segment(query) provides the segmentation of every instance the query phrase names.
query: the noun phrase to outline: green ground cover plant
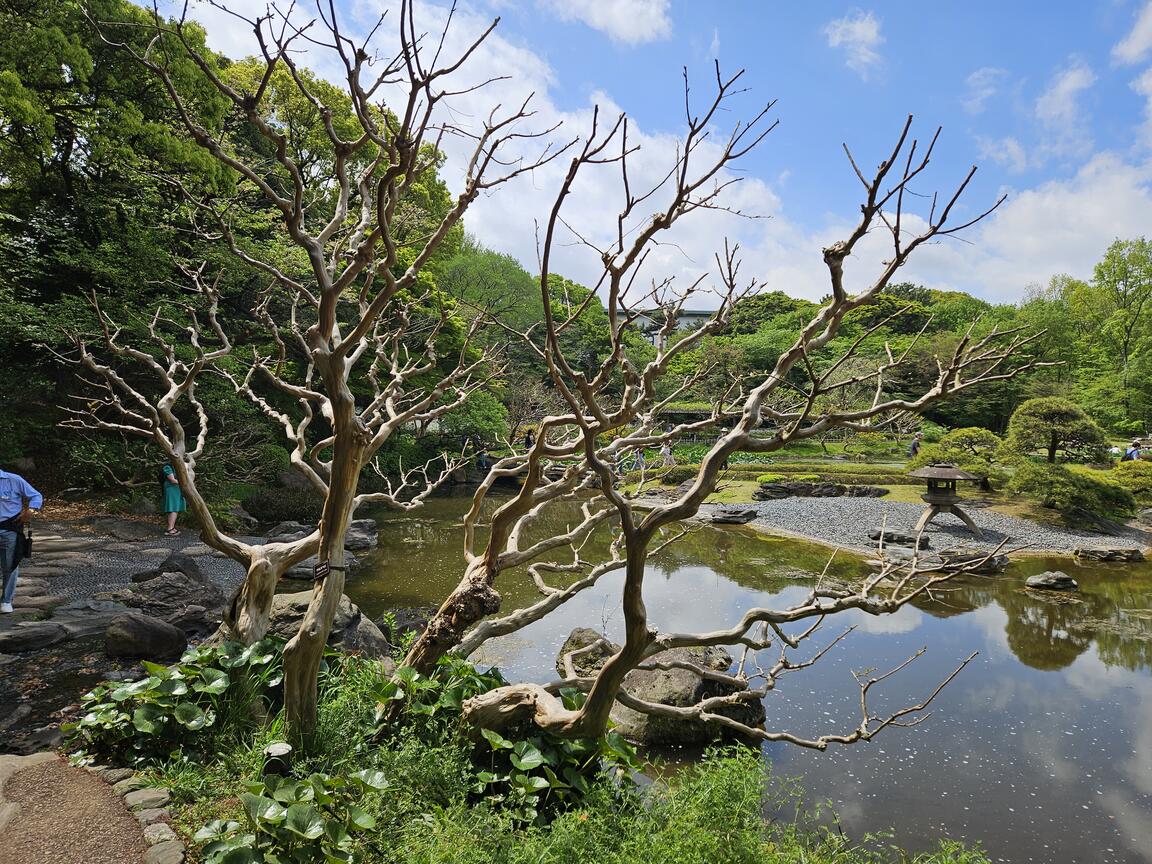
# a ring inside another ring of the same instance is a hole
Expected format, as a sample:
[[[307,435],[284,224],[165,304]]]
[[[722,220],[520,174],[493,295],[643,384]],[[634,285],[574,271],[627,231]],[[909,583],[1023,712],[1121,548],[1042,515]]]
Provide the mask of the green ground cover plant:
[[[378,662],[352,657],[332,661],[322,679],[319,725],[312,749],[295,755],[291,776],[261,776],[262,749],[284,732],[278,713],[253,722],[250,697],[231,682],[238,669],[275,679],[276,665],[259,661],[259,652],[243,661],[232,646],[195,650],[170,667],[150,666],[143,682],[93,691],[92,705],[138,706],[157,704],[171,717],[177,709],[168,697],[197,699],[203,713],[214,712],[214,722],[180,727],[181,749],[125,744],[126,740],[156,741],[155,733],[121,717],[114,730],[89,723],[73,742],[134,758],[146,777],[173,789],[174,825],[190,840],[191,861],[207,864],[564,864],[576,861],[630,864],[640,861],[703,862],[715,864],[988,864],[982,853],[944,841],[932,854],[907,855],[876,834],[853,840],[815,820],[815,813],[801,806],[796,785],[771,778],[757,749],[715,749],[691,766],[665,778],[656,764],[641,765],[630,745],[612,733],[595,742],[466,732],[459,723],[462,700],[504,681],[499,672],[447,658],[429,678],[405,671],[393,680]],[[404,702],[403,722],[385,739],[376,742],[378,700]],[[187,693],[163,693],[173,680],[190,685]],[[655,782],[637,785],[641,767]]]

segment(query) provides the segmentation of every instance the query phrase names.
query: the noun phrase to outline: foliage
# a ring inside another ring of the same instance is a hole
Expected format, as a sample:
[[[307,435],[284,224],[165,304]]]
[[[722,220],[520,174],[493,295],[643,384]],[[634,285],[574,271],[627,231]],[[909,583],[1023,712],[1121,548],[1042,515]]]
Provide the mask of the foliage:
[[[894,449],[894,444],[887,436],[878,432],[863,432],[853,436],[845,446],[846,453],[850,449],[861,454],[865,460],[893,455]]]
[[[989,491],[994,484],[999,485],[1007,481],[1007,472],[996,460],[1003,441],[991,431],[977,427],[968,427],[947,432],[937,443],[924,446],[916,457],[908,463],[908,469],[914,469],[940,462],[950,463],[982,478],[982,487]]]
[[[1003,443],[1004,454],[1011,456],[1023,456],[1038,450],[1044,451],[1048,462],[1055,463],[1058,453],[1063,452],[1066,461],[1076,460],[1089,461],[1101,459],[1108,440],[1104,432],[1079,406],[1069,400],[1055,397],[1043,397],[1025,401],[1013,414],[1008,427],[1008,433]]]
[[[319,519],[323,502],[319,493],[311,488],[285,487],[277,485],[258,489],[246,496],[241,503],[245,510],[261,523],[276,523],[284,521],[296,521],[305,524],[315,524]]]
[[[473,438],[488,445],[501,441],[508,434],[508,413],[503,404],[491,394],[483,391],[478,391],[469,396],[466,402],[457,409],[443,416],[440,421],[440,431],[443,438],[456,442]]]
[[[146,661],[142,664],[148,676],[133,683],[105,683],[84,696],[81,703],[83,713],[79,720],[63,727],[71,745],[94,757],[107,758],[120,762],[162,758],[190,745],[189,732],[199,732],[223,721],[237,722],[243,714],[264,713],[276,703],[282,678],[280,641],[267,639],[248,647],[228,642],[212,647],[200,646],[188,649],[177,664],[165,666]]]
[[[1113,482],[1131,494],[1137,503],[1143,505],[1152,504],[1152,462],[1141,460],[1133,460],[1117,463],[1111,473]]]
[[[755,478],[757,483],[766,484],[785,482],[818,482],[822,479],[820,475],[816,474],[804,474],[800,473],[792,474],[769,473],[759,475]]]
[[[303,781],[273,775],[246,784],[246,791],[239,796],[244,806],[245,825],[233,820],[215,820],[196,832],[192,840],[202,844],[205,864],[310,864],[321,861],[335,863],[353,860],[354,835],[370,830],[376,826],[376,819],[360,806],[366,798],[388,788],[388,782],[382,772],[364,769],[340,777],[315,772]]]
[[[566,739],[547,733],[526,734],[522,737],[508,738],[486,729],[472,747],[471,758],[477,769],[470,790],[490,805],[508,809],[519,822],[544,824],[557,813],[579,804],[590,794],[597,783],[611,776],[621,789],[631,788],[630,772],[639,768],[634,749],[614,731],[598,739]],[[372,694],[381,705],[394,701],[404,701],[408,734],[416,734],[429,743],[440,743],[458,724],[459,712],[465,700],[507,683],[497,669],[481,672],[467,662],[449,655],[440,660],[435,674],[428,678],[405,666]],[[584,694],[572,689],[560,692],[567,707],[574,710],[583,702]]]
[[[1074,471],[1061,465],[1024,462],[1018,466],[1009,485],[1012,491],[1036,498],[1043,506],[1054,509],[1070,518],[1084,513],[1094,516],[1122,516],[1131,512],[1134,506],[1133,496],[1129,491],[1100,477]]]

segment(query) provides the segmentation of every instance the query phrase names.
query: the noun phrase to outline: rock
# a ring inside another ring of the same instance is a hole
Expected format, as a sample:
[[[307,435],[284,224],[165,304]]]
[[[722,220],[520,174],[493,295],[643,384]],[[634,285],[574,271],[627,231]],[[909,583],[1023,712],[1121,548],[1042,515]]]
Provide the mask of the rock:
[[[314,526],[308,526],[296,521],[286,521],[280,523],[266,532],[264,536],[268,538],[277,538],[281,535],[294,535],[298,534],[304,536],[314,530]]]
[[[120,540],[128,540],[132,541],[154,539],[161,531],[160,527],[152,523],[131,520],[113,517],[97,517],[90,521],[91,529],[98,534]]]
[[[739,691],[727,684],[706,680],[691,670],[675,669],[634,670],[625,678],[624,689],[628,694],[648,702],[681,707],[695,704],[702,699]],[[611,714],[617,732],[638,743],[648,746],[682,745],[706,743],[729,734],[723,728],[697,721],[645,715],[616,703]],[[686,661],[707,670],[725,672],[731,667],[732,659],[722,648],[716,647],[670,649],[650,662]],[[723,709],[717,712],[753,727],[763,724],[765,717],[764,706],[758,698]],[[573,658],[573,665],[579,675],[593,674],[619,648],[605,640],[605,644],[584,655]],[[557,670],[564,676],[564,656],[570,652],[593,644],[602,639],[602,635],[588,628],[575,628],[564,644],[557,660]]]
[[[131,512],[136,515],[145,515],[149,516],[156,515],[158,511],[157,502],[150,496],[142,496],[133,501],[131,508]]]
[[[128,768],[107,768],[102,771],[100,776],[109,784],[114,784],[130,777],[133,776],[133,770]]]
[[[384,658],[388,656],[390,646],[381,631],[346,595],[342,595],[336,613],[328,642],[329,646],[347,653],[357,653],[372,658]],[[268,635],[277,636],[286,640],[295,635],[307,609],[312,595],[311,590],[292,593],[276,594],[273,598],[268,631]],[[216,644],[229,638],[225,627],[220,627],[206,642]]]
[[[127,792],[123,797],[126,805],[132,811],[161,808],[167,804],[171,797],[169,789],[163,788],[142,788]]]
[[[179,657],[187,646],[187,638],[184,631],[164,621],[144,615],[127,614],[119,617],[110,624],[105,633],[105,649],[108,656],[155,660],[167,660]]]
[[[317,556],[312,556],[296,564],[285,573],[286,578],[311,581],[314,577],[314,572],[317,561]],[[358,558],[346,550],[344,566],[350,571],[356,567],[358,563]]]
[[[130,774],[129,776],[117,781],[112,784],[112,788],[114,792],[122,797],[138,789],[144,788],[144,782],[139,778]]]
[[[889,490],[880,487],[848,485],[825,482],[785,481],[787,482],[762,483],[759,490],[755,491],[752,496],[754,500],[777,500],[790,497],[868,497],[877,498],[887,495]]]
[[[378,542],[379,529],[375,521],[371,519],[358,519],[351,522],[345,536],[345,549],[360,550],[375,548]]]
[[[1140,562],[1145,560],[1143,552],[1140,548],[1110,548],[1098,549],[1079,547],[1073,550],[1073,555],[1077,558],[1095,561],[1111,561]]]
[[[1078,584],[1071,576],[1061,571],[1048,571],[1028,577],[1025,584],[1027,588],[1055,591],[1078,591]]]
[[[196,577],[183,572],[164,572],[159,575],[124,589],[97,595],[98,599],[104,599],[122,603],[149,616],[180,626],[186,632],[201,635],[211,632],[222,618],[226,600],[222,590],[215,582],[202,576]]]
[[[258,524],[258,520],[253,516],[238,502],[232,502],[227,512],[228,515],[235,519],[237,523],[247,529],[251,530]]]
[[[712,512],[710,520],[712,524],[744,524],[751,521],[757,517],[757,511],[753,508],[731,507],[722,507]]]
[[[180,573],[200,582],[206,581],[197,561],[190,555],[180,552],[170,552],[165,559],[154,569],[140,572],[129,577],[133,583],[139,583],[149,581],[167,573]]]
[[[37,621],[20,623],[0,631],[0,653],[10,653],[41,649],[70,639],[70,633],[60,624],[50,621]]]
[[[1148,526],[1152,526],[1152,508],[1144,508],[1137,513],[1136,518],[1141,524]]]
[[[146,843],[151,847],[163,842],[174,841],[179,839],[177,835],[167,823],[160,821],[148,825],[144,828],[143,835]]]
[[[131,608],[123,604],[105,600],[93,600],[77,600],[58,608],[51,620],[66,630],[69,638],[81,638],[103,634],[110,623],[118,616],[131,612]]]
[[[182,864],[185,860],[185,852],[182,842],[178,840],[169,840],[150,847],[144,854],[141,864]]]
[[[877,528],[869,532],[869,538],[874,541],[880,541],[882,536],[885,545],[896,545],[912,547],[917,545],[917,539],[914,535],[890,530]],[[918,548],[923,549],[930,547],[930,538],[924,534],[920,534]]]
[[[134,814],[137,820],[141,826],[148,826],[156,823],[169,821],[170,815],[166,809],[158,808],[151,808],[137,811]]]
[[[922,568],[933,568],[940,571],[955,573],[969,573],[977,575],[991,575],[1002,573],[1008,566],[1010,561],[1007,555],[997,554],[971,547],[953,547],[937,553],[919,554],[918,565]],[[886,546],[884,550],[884,558],[867,561],[870,566],[880,567],[887,563],[903,564],[909,562],[913,556],[913,549]]]

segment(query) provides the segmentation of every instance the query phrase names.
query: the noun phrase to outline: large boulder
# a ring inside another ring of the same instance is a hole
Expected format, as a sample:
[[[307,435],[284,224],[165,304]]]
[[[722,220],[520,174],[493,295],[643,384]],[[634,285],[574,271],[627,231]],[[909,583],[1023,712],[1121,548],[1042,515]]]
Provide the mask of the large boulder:
[[[284,574],[286,578],[305,581],[311,581],[314,577],[314,571],[318,560],[316,556],[311,556],[288,569]],[[351,552],[345,551],[344,565],[349,572],[357,566],[358,560]]]
[[[32,621],[3,626],[0,630],[0,652],[6,654],[41,649],[70,639],[70,633],[60,624],[50,621]]]
[[[930,547],[930,538],[925,534],[916,535],[887,529],[878,528],[869,532],[869,539],[879,542],[882,538],[885,545],[895,545],[912,547],[918,544],[918,548],[923,549]]]
[[[187,639],[183,631],[175,626],[150,616],[131,613],[117,617],[105,630],[105,649],[108,656],[152,660],[170,660],[179,657],[187,646]]]
[[[722,507],[713,511],[710,518],[711,524],[745,524],[755,519],[758,514],[756,508],[740,507]]]
[[[342,595],[336,613],[328,640],[328,646],[346,653],[354,653],[373,658],[382,658],[388,655],[389,644],[381,631],[346,595]],[[276,594],[273,599],[268,634],[288,640],[295,636],[309,605],[312,595],[311,590],[292,593]],[[222,626],[208,641],[219,642],[230,637]]]
[[[1074,557],[1085,560],[1104,561],[1140,562],[1145,560],[1143,552],[1140,548],[1103,548],[1099,549],[1079,547],[1073,550]]]
[[[678,707],[691,706],[706,698],[738,692],[737,688],[725,683],[707,680],[692,670],[673,669],[634,670],[625,678],[623,690],[631,696],[649,702]],[[646,746],[663,746],[703,744],[731,734],[726,728],[695,720],[653,716],[641,713],[616,703],[611,714],[617,731],[630,740]],[[561,676],[566,676],[565,658],[570,652],[591,649],[572,658],[574,670],[582,677],[594,674],[619,648],[590,628],[576,628],[568,637],[557,659],[556,667]],[[732,664],[732,658],[722,647],[673,648],[658,655],[652,662],[685,661],[708,671],[727,672]],[[764,706],[758,698],[722,708],[716,712],[751,727],[761,726],[765,718]]]
[[[826,482],[782,481],[783,482],[762,483],[752,496],[754,500],[776,500],[792,497],[883,497],[890,491],[882,487],[859,485],[849,485]]]
[[[351,522],[345,536],[345,549],[362,550],[377,547],[379,530],[375,520],[369,519],[358,519]]]
[[[1054,591],[1078,591],[1078,584],[1071,576],[1061,571],[1048,571],[1029,577],[1025,583],[1027,588]]]
[[[167,573],[181,573],[196,581],[206,581],[197,561],[192,557],[184,553],[178,552],[171,552],[156,568],[134,574],[130,578],[133,583],[145,582]]]
[[[111,600],[126,605],[139,612],[177,626],[187,634],[204,635],[213,631],[221,621],[226,602],[226,598],[220,586],[202,574],[191,558],[174,554],[159,568],[157,573],[127,588],[101,594],[96,598]]]

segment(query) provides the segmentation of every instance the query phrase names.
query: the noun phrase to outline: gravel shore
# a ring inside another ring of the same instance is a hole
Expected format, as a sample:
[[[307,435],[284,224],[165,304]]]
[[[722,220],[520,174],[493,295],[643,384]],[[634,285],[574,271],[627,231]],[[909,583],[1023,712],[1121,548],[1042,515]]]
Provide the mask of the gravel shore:
[[[759,514],[751,524],[767,531],[775,530],[804,536],[843,548],[869,552],[876,547],[867,534],[885,524],[890,531],[911,532],[924,510],[922,505],[867,498],[846,498],[789,498],[750,504]],[[940,549],[959,544],[991,549],[1005,541],[1007,551],[1071,553],[1074,548],[1147,547],[1152,541],[1152,534],[1135,528],[1124,527],[1117,537],[1084,530],[1048,526],[974,507],[964,508],[984,533],[983,541],[976,540],[956,517],[948,514],[938,516],[925,532],[930,537],[932,548]],[[707,516],[716,508],[713,504],[701,508],[701,516]]]

